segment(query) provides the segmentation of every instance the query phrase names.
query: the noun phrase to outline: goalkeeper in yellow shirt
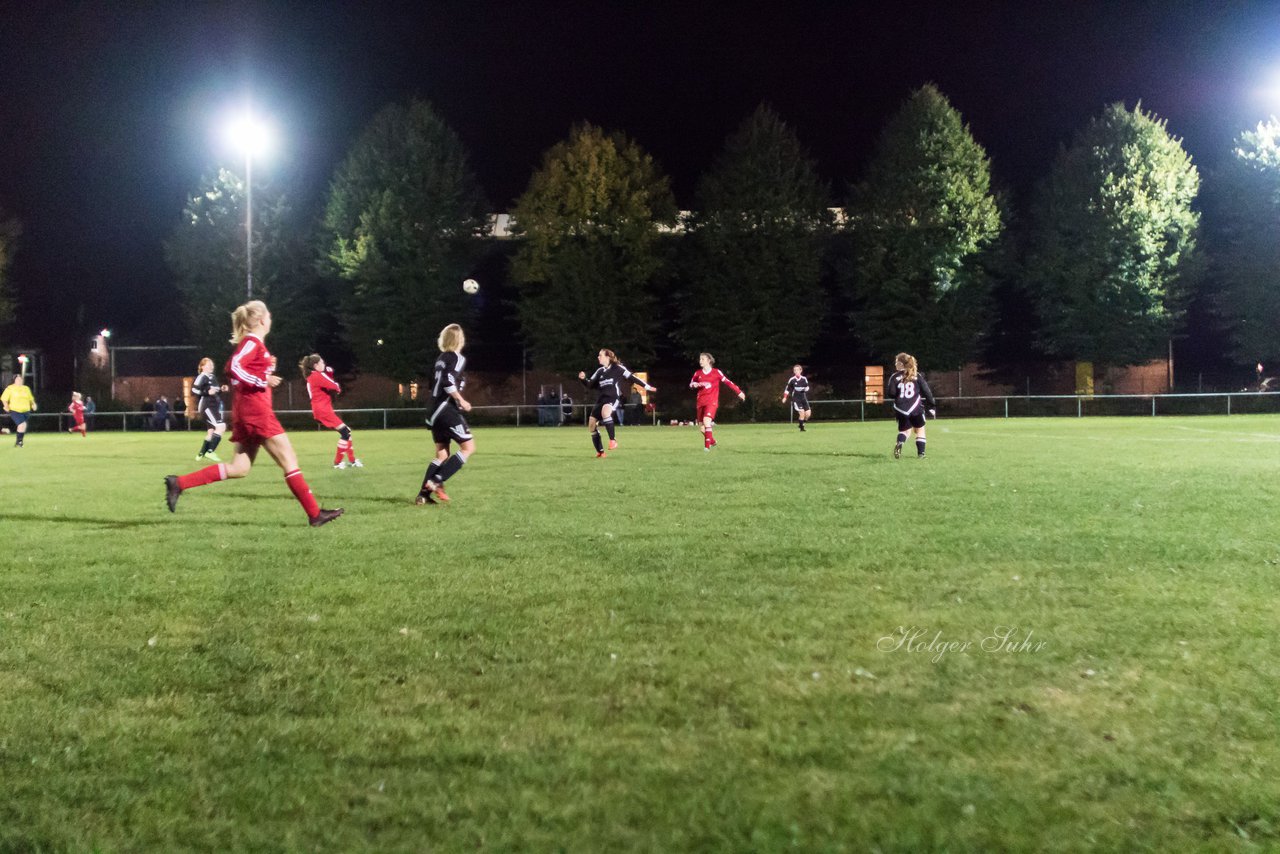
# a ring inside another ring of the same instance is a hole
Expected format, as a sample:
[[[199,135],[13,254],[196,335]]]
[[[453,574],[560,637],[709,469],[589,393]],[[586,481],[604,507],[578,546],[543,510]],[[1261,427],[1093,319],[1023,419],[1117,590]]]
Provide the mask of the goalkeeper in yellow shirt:
[[[27,426],[28,414],[38,408],[30,389],[25,384],[24,377],[20,373],[15,375],[10,385],[6,387],[0,397],[5,412],[15,425],[16,440],[15,447],[23,447]]]

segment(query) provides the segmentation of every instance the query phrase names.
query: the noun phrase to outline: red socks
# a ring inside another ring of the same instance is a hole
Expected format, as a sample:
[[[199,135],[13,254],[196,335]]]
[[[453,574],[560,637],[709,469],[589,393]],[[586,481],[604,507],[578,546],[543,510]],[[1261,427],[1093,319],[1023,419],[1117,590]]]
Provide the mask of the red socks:
[[[184,490],[220,481],[227,479],[226,468],[225,464],[215,464],[179,477],[178,482],[179,487]]]
[[[355,463],[355,456],[353,448],[353,442],[346,440],[339,440],[336,447],[334,462],[335,466],[339,464],[345,456],[349,462]]]
[[[319,506],[300,470],[295,469],[285,474],[286,483],[310,518],[314,518],[319,512]],[[184,490],[220,481],[227,479],[226,464],[216,464],[179,477],[178,486]]]
[[[303,476],[299,469],[295,469],[285,474],[286,483],[305,511],[309,518],[314,518],[319,512],[319,506]]]
[[[355,457],[353,443],[354,442],[348,441],[346,451],[349,462],[354,463],[356,458]]]
[[[710,428],[704,431],[704,448],[708,448],[714,443],[713,432]]]

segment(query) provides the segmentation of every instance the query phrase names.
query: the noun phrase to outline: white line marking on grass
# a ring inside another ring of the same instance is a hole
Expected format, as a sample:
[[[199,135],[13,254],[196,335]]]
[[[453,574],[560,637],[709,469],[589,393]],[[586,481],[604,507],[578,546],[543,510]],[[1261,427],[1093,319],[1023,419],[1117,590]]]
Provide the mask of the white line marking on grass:
[[[1204,428],[1199,428],[1182,425],[1170,425],[1177,429],[1202,433],[1206,433],[1216,435],[1222,437],[1243,437],[1273,441],[1280,441],[1280,434],[1270,433],[1255,433],[1257,432],[1243,433],[1231,429],[1223,430],[1215,430]]]
[[[1164,437],[1154,437],[1147,434],[1134,434],[1130,436],[1106,436],[1083,433],[1050,434],[1018,432],[1002,433],[986,431],[964,430],[953,430],[949,428],[941,428],[942,432],[954,435],[994,437],[1008,440],[1024,438],[1063,441],[1082,439],[1111,443],[1122,442],[1159,442],[1180,444],[1193,443],[1210,443],[1226,441],[1240,443],[1252,443],[1254,439],[1238,437],[1258,434],[1218,434],[1222,438]],[[1262,434],[1267,438],[1280,441],[1280,436],[1268,435]],[[1212,433],[1216,431],[1204,431]]]

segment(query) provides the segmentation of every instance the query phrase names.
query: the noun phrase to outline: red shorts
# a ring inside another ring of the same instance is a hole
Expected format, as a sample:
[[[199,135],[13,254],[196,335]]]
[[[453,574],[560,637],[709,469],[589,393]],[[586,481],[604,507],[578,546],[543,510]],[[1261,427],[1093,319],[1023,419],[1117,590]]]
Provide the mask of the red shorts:
[[[237,415],[233,409],[232,426],[232,441],[245,450],[256,449],[268,439],[286,432],[273,412],[252,412]]]
[[[80,426],[85,423],[85,419],[83,415],[73,415],[75,425]]]
[[[315,420],[323,426],[330,429],[338,429],[345,424],[332,410],[324,411],[313,411],[313,416]]]
[[[696,421],[701,422],[705,418],[709,418],[714,421],[715,416],[718,409],[718,403],[711,404],[698,404],[697,411]]]

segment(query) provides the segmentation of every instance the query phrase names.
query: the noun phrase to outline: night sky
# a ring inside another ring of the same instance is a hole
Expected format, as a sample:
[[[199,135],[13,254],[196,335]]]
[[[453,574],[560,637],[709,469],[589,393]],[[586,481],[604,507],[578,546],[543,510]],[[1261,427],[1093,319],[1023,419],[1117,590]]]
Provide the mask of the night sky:
[[[21,221],[26,233],[11,276],[22,305],[17,339],[59,356],[78,315],[83,329],[111,326],[128,343],[160,343],[180,335],[167,321],[177,307],[160,243],[177,224],[186,195],[221,163],[238,169],[236,157],[221,148],[215,124],[227,107],[249,95],[280,125],[281,149],[258,173],[289,182],[304,204],[322,200],[328,178],[359,130],[382,105],[416,96],[430,101],[463,138],[494,209],[505,209],[522,190],[543,152],[581,119],[632,134],[670,173],[682,205],[728,134],[761,100],[770,103],[798,132],[840,198],[861,173],[880,127],[913,88],[932,80],[949,96],[991,156],[997,184],[1023,198],[1071,133],[1111,100],[1138,101],[1168,120],[1202,169],[1212,169],[1237,133],[1280,109],[1280,88],[1267,97],[1259,89],[1280,79],[1280,3],[804,3],[619,2],[569,3],[56,3],[3,1],[0,11],[0,208]]]

